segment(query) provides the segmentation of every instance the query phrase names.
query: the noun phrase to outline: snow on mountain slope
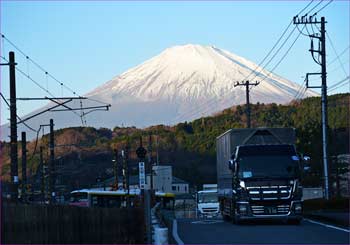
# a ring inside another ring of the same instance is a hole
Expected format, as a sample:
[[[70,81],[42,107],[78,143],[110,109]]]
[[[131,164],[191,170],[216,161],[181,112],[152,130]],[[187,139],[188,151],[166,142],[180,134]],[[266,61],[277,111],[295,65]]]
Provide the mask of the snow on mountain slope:
[[[234,87],[234,84],[247,78],[262,82],[251,90],[251,102],[274,103],[286,104],[293,99],[300,87],[299,85],[272,73],[262,69],[252,62],[227,51],[211,46],[189,45],[175,46],[167,49],[158,55],[133,68],[119,75],[90,92],[86,96],[109,103],[113,106],[109,112],[97,112],[87,115],[87,125],[98,127],[131,126],[143,127],[158,124],[173,124],[183,121],[188,121],[220,111],[230,106],[245,103],[245,90],[244,86]],[[41,121],[48,121],[50,117],[55,119],[56,129],[81,124],[79,117],[74,118],[70,112],[66,113],[44,115],[31,121],[34,126],[39,125]],[[319,95],[309,90],[305,93],[305,97]],[[87,105],[92,105],[91,102],[83,102]],[[253,71],[253,75],[249,76]]]
[[[178,105],[176,118],[189,120],[221,110],[233,104],[240,104],[245,102],[244,87],[234,87],[235,82],[240,81],[247,78],[249,74],[254,73],[250,78],[257,76],[254,80],[260,81],[264,79],[259,86],[253,89],[251,93],[252,102],[264,102],[287,103],[291,101],[301,86],[260,68],[252,62],[226,51],[210,46],[190,45],[178,46],[167,49],[159,55],[128,71],[114,78],[105,84],[97,88],[87,95],[106,100],[113,105],[126,98],[134,98],[145,102],[168,101]],[[314,91],[307,91],[306,96],[318,96]],[[209,101],[211,105],[218,104],[208,109],[204,107]],[[162,123],[176,123],[176,121],[169,122],[165,121]],[[191,116],[189,112],[194,112]]]

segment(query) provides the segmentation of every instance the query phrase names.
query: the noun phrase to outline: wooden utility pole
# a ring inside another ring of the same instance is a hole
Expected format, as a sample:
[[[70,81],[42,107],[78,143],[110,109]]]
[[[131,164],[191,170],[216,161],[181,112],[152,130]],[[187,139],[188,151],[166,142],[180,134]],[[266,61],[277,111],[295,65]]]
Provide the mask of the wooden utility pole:
[[[27,177],[26,173],[27,169],[27,157],[26,140],[26,132],[22,132],[21,138],[22,152],[22,199],[25,203],[26,201],[27,181]]]
[[[40,163],[39,165],[41,169],[40,181],[41,191],[41,195],[42,203],[46,202],[45,201],[45,176],[46,172],[43,160],[43,148],[44,147],[40,146]],[[34,182],[33,183],[34,185]]]
[[[114,152],[113,167],[115,180],[115,184],[114,185],[117,191],[119,188],[118,183],[119,185],[118,174],[119,170],[118,165],[118,150],[116,149],[114,149]]]
[[[16,67],[15,58],[15,54],[11,51],[9,54],[9,70],[10,92],[10,127],[11,131],[10,140],[10,147],[11,169],[11,199],[17,202],[18,196],[18,154],[17,143],[18,145],[17,138],[17,119],[16,92],[16,88],[15,65]]]
[[[241,86],[245,86],[246,88],[246,106],[247,124],[247,128],[250,128],[251,126],[251,116],[250,105],[249,94],[250,90],[249,86],[256,86],[260,83],[259,82],[251,83],[248,81],[244,81],[246,82],[236,82],[234,86],[234,87]]]
[[[53,119],[50,119],[50,135],[49,140],[50,138],[49,145],[50,154],[49,161],[49,193],[50,197],[49,197],[51,205],[53,203],[55,203],[56,196],[55,189],[55,181],[56,183],[55,176],[55,165],[54,146],[54,126]]]

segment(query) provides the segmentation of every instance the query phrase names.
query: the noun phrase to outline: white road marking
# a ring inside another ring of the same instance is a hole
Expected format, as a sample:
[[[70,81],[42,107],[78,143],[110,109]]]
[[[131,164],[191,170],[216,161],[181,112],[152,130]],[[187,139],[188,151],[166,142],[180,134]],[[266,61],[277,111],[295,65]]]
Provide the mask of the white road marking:
[[[172,233],[174,238],[177,243],[177,244],[182,245],[184,245],[184,243],[180,238],[177,232],[177,222],[175,218],[173,221],[173,228]]]
[[[309,222],[323,226],[330,228],[331,228],[342,231],[349,233],[350,233],[350,230],[349,230],[342,228],[331,225],[326,224],[312,220],[303,218],[305,219],[303,220],[305,220]]]
[[[190,222],[193,224],[212,224],[221,223],[224,221],[220,220],[198,220],[200,221],[196,221]]]

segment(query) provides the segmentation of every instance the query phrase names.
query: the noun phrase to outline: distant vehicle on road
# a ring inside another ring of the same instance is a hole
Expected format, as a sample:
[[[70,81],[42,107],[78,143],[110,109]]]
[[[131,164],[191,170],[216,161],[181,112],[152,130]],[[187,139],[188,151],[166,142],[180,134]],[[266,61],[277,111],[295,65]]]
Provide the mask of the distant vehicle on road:
[[[254,219],[283,219],[298,223],[301,221],[303,208],[302,199],[302,187],[300,181],[303,164],[310,159],[305,156],[303,162],[298,156],[295,147],[295,130],[292,128],[257,128],[253,129],[232,129],[217,137],[217,163],[218,193],[220,205],[220,210],[224,218],[231,218],[233,222],[239,223],[240,221]]]
[[[88,207],[114,207],[121,208],[127,206],[127,197],[129,196],[130,206],[135,207],[140,206],[141,200],[141,194],[140,189],[130,189],[129,195],[127,190],[111,190],[107,191],[105,190],[85,189],[80,190],[76,190],[71,192],[71,197],[69,205],[73,206]],[[161,208],[174,209],[174,200],[175,196],[173,193],[155,192],[155,202],[160,202]]]
[[[217,184],[204,184],[203,186],[203,190],[197,192],[197,199],[196,197],[197,203],[197,216],[199,217],[208,218],[217,217],[219,214],[219,204],[217,190]]]

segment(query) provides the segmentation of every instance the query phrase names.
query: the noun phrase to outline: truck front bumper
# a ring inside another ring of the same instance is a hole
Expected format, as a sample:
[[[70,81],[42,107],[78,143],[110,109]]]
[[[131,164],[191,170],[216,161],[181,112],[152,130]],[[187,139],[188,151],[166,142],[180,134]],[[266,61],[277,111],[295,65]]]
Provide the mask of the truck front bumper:
[[[287,203],[271,203],[267,202],[261,203],[237,202],[236,217],[236,221],[245,220],[287,220],[285,221],[291,220],[298,221],[302,220],[302,201],[298,200],[294,200]]]

